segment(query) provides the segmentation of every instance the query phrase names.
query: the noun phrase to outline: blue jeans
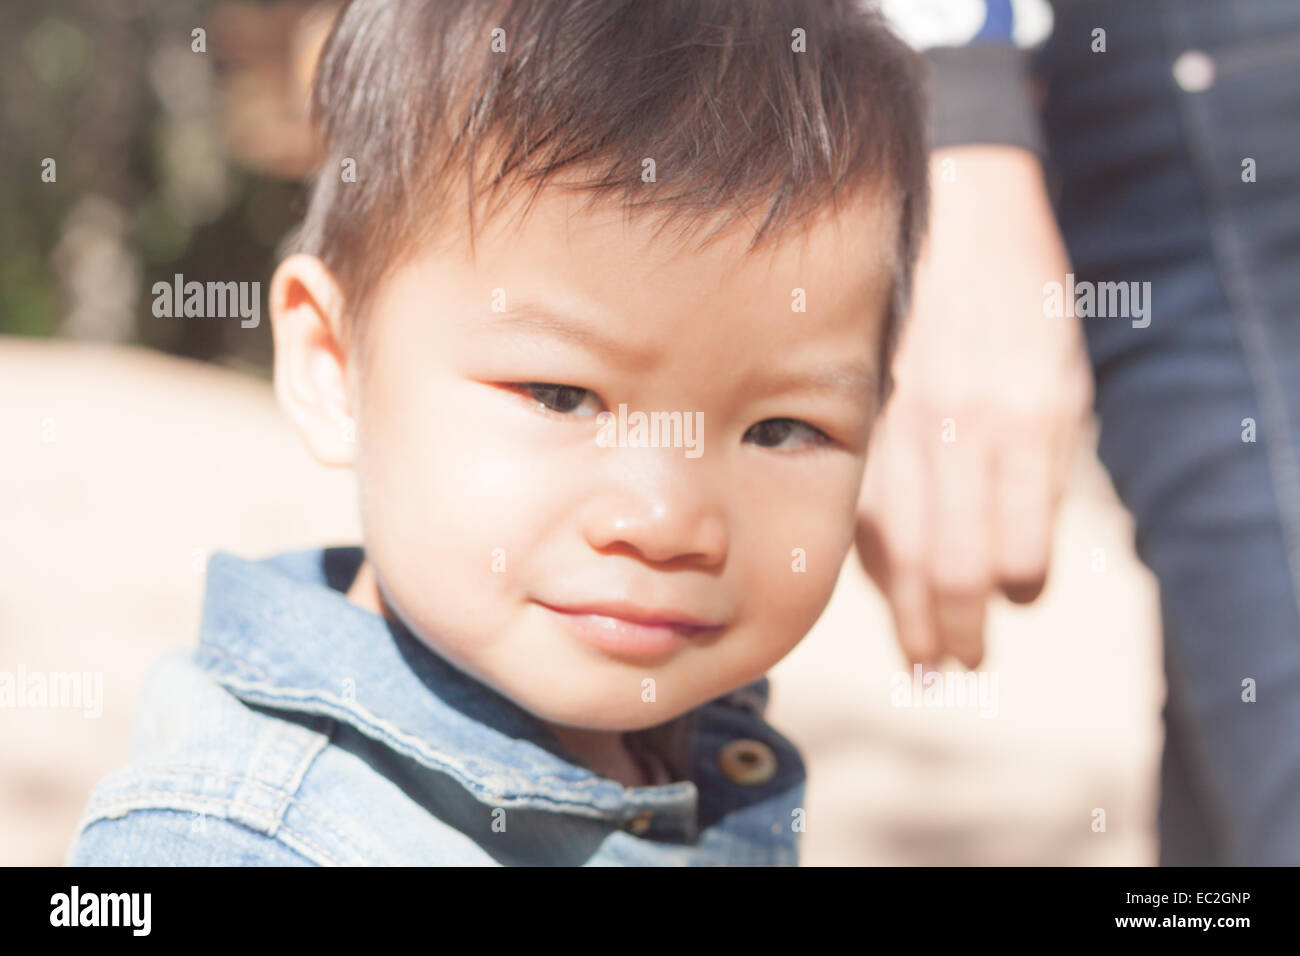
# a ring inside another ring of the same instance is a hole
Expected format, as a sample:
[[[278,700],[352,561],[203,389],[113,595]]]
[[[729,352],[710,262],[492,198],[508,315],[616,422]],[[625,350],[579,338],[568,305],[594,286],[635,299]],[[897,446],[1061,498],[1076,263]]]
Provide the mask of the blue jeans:
[[[1151,326],[1141,329],[1120,318],[1082,318],[1096,377],[1101,457],[1136,521],[1138,553],[1160,580],[1167,686],[1159,823],[1161,864],[1300,864],[1300,122],[1300,0],[1062,0],[1053,37],[1037,61],[1045,90],[1044,118],[1060,218],[1079,281],[1151,281]],[[1097,26],[1106,29],[1106,53],[1090,49]],[[1244,182],[1249,159],[1254,159],[1255,182]]]

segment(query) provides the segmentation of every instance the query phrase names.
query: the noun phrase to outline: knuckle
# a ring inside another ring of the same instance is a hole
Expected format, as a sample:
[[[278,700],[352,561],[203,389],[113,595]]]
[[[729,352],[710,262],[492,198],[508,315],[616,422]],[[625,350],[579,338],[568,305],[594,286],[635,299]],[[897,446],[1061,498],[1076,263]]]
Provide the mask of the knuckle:
[[[972,417],[978,414],[982,401],[979,391],[962,382],[956,381],[950,378],[942,378],[934,384],[921,396],[919,404],[924,418],[931,419]]]
[[[908,550],[903,552],[891,552],[889,556],[890,565],[897,577],[921,580],[925,575],[925,564],[923,556],[916,550]]]
[[[1028,391],[1006,390],[999,392],[996,404],[996,414],[1003,427],[1018,437],[1041,437],[1049,433],[1056,418],[1057,400],[1049,394],[1032,394]]]
[[[943,602],[962,605],[982,602],[989,592],[990,578],[983,570],[970,569],[942,568],[937,571],[932,581],[932,588],[938,598]]]
[[[896,529],[887,529],[884,540],[884,550],[890,565],[901,576],[920,576],[925,566],[925,553],[921,542],[916,535],[901,533]]]

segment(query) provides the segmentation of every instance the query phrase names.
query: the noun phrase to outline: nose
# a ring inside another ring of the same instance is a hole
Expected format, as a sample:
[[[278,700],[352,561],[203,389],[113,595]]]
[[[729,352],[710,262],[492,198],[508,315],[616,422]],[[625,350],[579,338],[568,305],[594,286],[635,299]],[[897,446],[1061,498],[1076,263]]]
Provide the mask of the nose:
[[[676,474],[672,486],[665,481],[657,482],[653,489],[623,488],[589,502],[582,523],[582,532],[592,549],[603,552],[631,551],[645,561],[658,564],[679,562],[699,567],[720,567],[725,561],[728,548],[728,533],[725,519],[707,489],[687,476]]]

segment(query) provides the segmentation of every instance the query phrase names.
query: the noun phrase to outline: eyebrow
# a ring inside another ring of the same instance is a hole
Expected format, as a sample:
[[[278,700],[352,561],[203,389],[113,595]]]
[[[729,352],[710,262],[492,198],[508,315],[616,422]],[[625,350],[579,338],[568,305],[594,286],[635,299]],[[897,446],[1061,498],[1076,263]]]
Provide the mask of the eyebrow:
[[[513,306],[508,312],[491,314],[482,325],[489,327],[510,329],[547,335],[576,344],[594,352],[610,356],[627,357],[629,348],[626,342],[604,330],[597,324],[552,311],[533,303],[524,303]]]
[[[514,329],[547,335],[567,341],[601,354],[627,359],[630,355],[627,343],[603,330],[596,324],[550,310],[535,303],[522,303],[512,307],[509,312],[492,314],[483,323],[485,327]],[[854,399],[864,395],[869,401],[876,395],[879,384],[879,376],[873,366],[863,361],[854,360],[800,372],[786,372],[774,371],[763,374],[754,384],[770,391],[846,394]]]
[[[759,383],[767,390],[784,392],[812,392],[845,394],[855,399],[861,397],[871,400],[876,393],[879,381],[878,373],[870,364],[856,360],[819,367],[813,370],[794,372],[773,372],[762,375]]]

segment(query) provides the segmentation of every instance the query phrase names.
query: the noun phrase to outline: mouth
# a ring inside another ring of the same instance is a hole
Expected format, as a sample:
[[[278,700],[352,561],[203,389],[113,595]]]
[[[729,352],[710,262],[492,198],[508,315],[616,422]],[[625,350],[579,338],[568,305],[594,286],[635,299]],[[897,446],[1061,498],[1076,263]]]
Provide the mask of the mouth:
[[[719,634],[726,627],[723,623],[673,609],[649,609],[623,602],[560,606],[538,601],[539,605],[555,615],[578,638],[614,655],[640,658],[661,656],[703,639]]]

